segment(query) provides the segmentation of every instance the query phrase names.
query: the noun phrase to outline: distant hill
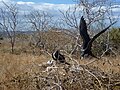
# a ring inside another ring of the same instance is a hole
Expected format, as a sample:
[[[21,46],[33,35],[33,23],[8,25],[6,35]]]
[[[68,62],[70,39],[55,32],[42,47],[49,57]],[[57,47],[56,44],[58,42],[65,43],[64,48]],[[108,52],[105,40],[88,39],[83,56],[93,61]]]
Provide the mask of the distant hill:
[[[36,31],[16,31],[16,34],[31,34],[35,32]],[[0,37],[8,37],[8,33],[5,31],[0,31]],[[10,33],[12,34],[14,32],[11,31]]]

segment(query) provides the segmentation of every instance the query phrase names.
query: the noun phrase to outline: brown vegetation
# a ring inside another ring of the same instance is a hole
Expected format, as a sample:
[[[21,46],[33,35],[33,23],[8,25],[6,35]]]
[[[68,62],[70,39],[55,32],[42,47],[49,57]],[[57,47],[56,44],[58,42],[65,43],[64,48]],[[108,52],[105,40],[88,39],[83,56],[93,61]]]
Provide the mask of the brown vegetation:
[[[104,25],[105,15],[108,15],[112,6],[108,7],[103,13],[102,7],[106,5],[109,6],[107,0],[98,2],[91,2],[84,0],[80,0],[78,7],[69,8],[66,12],[61,12],[64,18],[61,18],[62,22],[58,20],[57,23],[54,19],[52,15],[47,12],[43,11],[32,11],[24,17],[22,17],[23,21],[19,23],[19,19],[22,18],[17,14],[19,9],[15,8],[17,4],[13,5],[8,5],[4,3],[6,9],[4,8],[0,10],[1,14],[0,13],[1,19],[0,24],[1,30],[6,32],[1,32],[0,37],[1,38],[0,43],[0,90],[120,90],[120,37],[120,28],[114,28],[105,33],[94,42],[92,52],[97,56],[102,58],[98,60],[94,58],[81,60],[80,57],[81,39],[79,31],[79,23],[81,14],[85,14],[84,16],[88,22],[88,28],[91,33],[96,34],[91,30],[101,30],[105,27]],[[72,65],[69,66],[55,62],[55,61],[51,64],[46,63],[50,60],[52,60],[51,54],[55,49],[60,49],[65,56],[67,61]],[[101,7],[97,11],[93,12],[93,8],[97,6],[96,5]],[[109,15],[110,23],[112,23],[113,18]],[[108,51],[113,50],[112,54]],[[60,23],[62,23],[64,27],[62,27]],[[84,7],[81,11],[81,4],[83,8]],[[102,55],[107,50],[106,54]],[[90,34],[91,37],[95,35]],[[25,31],[20,30],[26,30]]]
[[[39,44],[36,48],[33,42],[32,47],[29,42],[30,35],[29,37],[26,33],[27,38],[21,40],[21,38],[17,36],[16,43],[14,49],[14,53],[11,53],[9,39],[5,38],[3,39],[5,40],[1,40],[0,49],[0,79],[0,90],[49,90],[47,89],[54,90],[87,90],[85,89],[92,90],[119,90],[120,88],[120,58],[118,50],[117,52],[117,56],[111,57],[113,55],[109,55],[110,57],[107,56],[103,57],[99,60],[93,59],[95,58],[80,60],[79,57],[80,53],[74,53],[71,55],[69,55],[70,51],[75,47],[71,47],[75,45],[74,38],[73,38],[67,35],[63,32],[54,30],[50,30],[47,32],[42,33],[43,37],[42,38],[43,41],[45,41],[44,46],[46,47],[39,47]],[[55,48],[60,48],[65,56],[67,61],[72,65],[68,66],[66,65],[53,62],[55,63],[50,65],[46,63],[48,62],[46,61],[52,60],[51,53]],[[99,39],[94,43],[98,43],[95,45],[99,45]],[[97,56],[98,51],[94,49],[93,50],[96,54]],[[99,46],[100,47],[102,47],[98,49],[102,50],[101,48],[103,47]],[[103,53],[100,50],[99,53]],[[77,52],[77,48],[75,52]]]
[[[51,67],[55,66],[53,64],[52,66],[47,64],[47,61],[51,59],[51,57],[46,55],[36,56],[29,54],[24,54],[16,55],[8,53],[1,53],[0,56],[0,81],[0,90],[47,90],[50,88],[52,88],[52,90],[59,90],[57,89],[64,90],[86,90],[84,89],[93,90],[111,90],[118,90],[120,89],[119,84],[120,86],[120,57],[118,56],[115,58],[111,58],[107,57],[88,65],[84,65],[86,64],[92,60],[76,60],[79,62],[80,66],[73,61],[75,60],[71,60],[68,62],[71,62],[71,66],[70,67],[65,65],[58,64],[56,65],[57,69]]]

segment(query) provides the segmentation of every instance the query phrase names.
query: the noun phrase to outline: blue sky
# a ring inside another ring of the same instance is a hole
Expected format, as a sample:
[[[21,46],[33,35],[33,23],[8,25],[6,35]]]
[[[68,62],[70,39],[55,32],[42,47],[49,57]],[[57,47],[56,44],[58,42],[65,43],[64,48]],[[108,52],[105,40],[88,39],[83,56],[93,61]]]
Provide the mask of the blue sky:
[[[74,7],[75,2],[76,3],[75,1],[77,0],[0,0],[1,1],[8,2],[12,3],[11,2],[17,3],[20,9],[21,14],[22,13],[26,12],[25,13],[29,12],[28,13],[33,10],[40,10],[47,11],[53,14],[54,15],[56,15],[56,17],[59,17],[60,12],[59,11],[59,10],[64,11],[68,10],[69,7]],[[113,1],[116,6],[118,6],[118,8],[111,9],[114,11],[114,16],[112,17],[116,17],[114,18],[118,19],[118,24],[120,27],[120,0],[110,0],[108,1]],[[0,7],[2,6],[1,4]],[[96,6],[95,8],[97,8]]]
[[[71,4],[76,3],[72,0],[20,0],[24,2],[29,2],[42,3],[47,3],[60,4]],[[17,1],[21,1],[19,0],[14,0]]]
[[[77,0],[13,0],[17,2],[18,1],[29,2],[42,3],[46,3],[59,4],[72,4],[77,3],[75,1]],[[112,1],[116,2],[120,4],[120,0],[109,0]],[[5,0],[3,0],[3,1],[4,1]]]

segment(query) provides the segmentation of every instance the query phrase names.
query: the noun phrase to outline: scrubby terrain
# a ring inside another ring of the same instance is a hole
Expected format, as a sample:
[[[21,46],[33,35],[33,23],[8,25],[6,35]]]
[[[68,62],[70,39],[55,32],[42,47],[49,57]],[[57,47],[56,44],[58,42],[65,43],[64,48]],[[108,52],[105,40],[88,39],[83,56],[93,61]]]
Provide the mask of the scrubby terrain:
[[[55,30],[44,33],[44,39],[45,43],[38,42],[40,43],[32,42],[35,40],[31,40],[28,34],[26,34],[27,38],[28,39],[22,40],[19,38],[16,39],[16,42],[12,53],[11,48],[11,44],[9,39],[8,38],[4,38],[4,39],[0,41],[0,90],[120,90],[120,57],[119,53],[120,48],[119,47],[119,39],[114,39],[114,41],[117,40],[116,42],[111,44],[110,47],[112,47],[113,52],[108,50],[107,54],[101,55],[105,52],[106,48],[104,47],[104,43],[100,42],[104,40],[98,40],[104,38],[97,38],[99,39],[94,42],[92,49],[93,53],[98,57],[103,56],[98,60],[92,57],[81,60],[80,57],[80,52],[78,47],[75,51],[74,51],[76,44],[76,40],[74,40],[74,38],[68,36],[62,32],[54,31]],[[48,61],[52,60],[51,53],[58,49],[58,47],[60,47],[61,53],[65,55],[66,61],[70,63],[71,65],[60,64],[60,63],[54,61],[53,63],[49,64],[48,65]]]
[[[58,64],[60,63],[53,62],[53,64],[47,64],[48,60],[52,60],[51,56],[47,55],[48,54],[44,55],[37,56],[30,54],[22,54],[18,55],[7,53],[1,53],[0,56],[0,90],[120,90],[120,56],[114,57],[104,57],[100,60],[93,62],[92,61],[96,60],[93,58],[89,60],[90,59],[82,60],[76,59],[76,60],[71,58],[66,60],[72,64],[69,66],[62,64]]]
[[[120,90],[120,35],[119,16],[116,11],[120,11],[120,6],[117,0],[71,0],[75,2],[71,4],[66,0],[67,4],[61,4],[43,3],[39,1],[34,3],[35,0],[32,2],[25,2],[16,0],[0,0],[0,90]],[[62,63],[51,61],[52,59],[51,54],[57,50],[61,50],[59,51],[65,56],[65,60],[71,65],[60,64]],[[102,57],[99,59],[89,57],[85,59],[79,59],[86,50],[86,54],[90,55],[91,51],[97,57]],[[81,17],[85,18],[86,24],[84,21],[82,26],[81,24]],[[113,25],[104,33],[105,28],[109,26],[109,25]],[[86,45],[83,45],[85,41]],[[87,48],[81,48],[85,46]],[[95,36],[98,35],[99,37]],[[114,23],[114,25],[111,24]]]

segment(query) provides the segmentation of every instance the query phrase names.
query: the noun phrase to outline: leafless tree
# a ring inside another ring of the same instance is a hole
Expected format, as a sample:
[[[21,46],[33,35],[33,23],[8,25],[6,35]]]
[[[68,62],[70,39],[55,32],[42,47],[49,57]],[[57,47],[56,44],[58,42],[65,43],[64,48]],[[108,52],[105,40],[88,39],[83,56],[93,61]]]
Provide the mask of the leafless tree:
[[[64,11],[66,12],[60,11],[61,12],[63,17],[62,19],[66,24],[66,25],[72,29],[71,31],[69,30],[67,31],[71,33],[68,34],[72,34],[73,31],[76,31],[77,32],[76,35],[73,34],[76,39],[76,43],[75,46],[71,52],[71,54],[75,51],[78,46],[82,47],[81,46],[79,40],[80,42],[80,34],[79,29],[80,17],[83,16],[84,16],[85,20],[86,19],[89,32],[90,32],[90,35],[94,34],[96,32],[92,33],[92,31],[96,30],[94,31],[99,31],[103,29],[104,28],[105,28],[106,21],[108,20],[107,14],[108,16],[110,12],[111,14],[111,10],[112,8],[116,8],[117,7],[112,7],[110,1],[106,0],[92,0],[94,1],[88,0],[77,0],[78,5],[77,3],[74,7],[70,7],[67,11]],[[111,21],[110,23],[112,23]]]
[[[30,38],[34,40],[32,41],[31,39],[30,42],[32,42],[34,44],[34,48],[37,47],[41,46],[42,45],[44,49],[45,41],[43,40],[45,31],[47,31],[51,28],[50,27],[52,20],[52,15],[47,12],[43,11],[35,10],[37,11],[33,11],[31,12],[27,15],[25,15],[27,19],[27,21],[30,25],[32,29],[34,32],[34,34],[32,36],[34,37]]]
[[[10,40],[11,48],[12,54],[14,52],[14,48],[16,39],[16,33],[19,19],[18,21],[18,9],[16,5],[17,4],[7,4],[4,2],[2,3],[6,6],[5,7],[0,9],[0,20],[1,18],[0,24],[2,28],[2,29],[6,31]]]
[[[64,11],[60,11],[62,15],[62,18],[61,18],[63,22],[67,23],[66,24],[64,24],[68,26],[70,30],[64,30],[65,33],[71,36],[73,36],[76,42],[74,47],[70,54],[73,54],[74,52],[77,48],[78,47],[80,47],[81,46],[79,41],[80,41],[79,27],[79,23],[81,15],[81,10],[76,4],[75,6],[71,8],[70,6],[67,11],[63,12]]]
[[[111,13],[111,9],[113,8],[117,8],[116,7],[112,7],[111,5],[111,1],[107,0],[92,0],[94,1],[88,0],[79,0],[79,7],[82,8],[83,13],[84,17],[87,19],[87,22],[90,30],[91,25],[93,25],[97,23],[100,25],[98,27],[99,29],[101,25],[101,28],[105,28],[104,27],[105,20],[109,17],[107,17],[108,13],[110,14]]]

